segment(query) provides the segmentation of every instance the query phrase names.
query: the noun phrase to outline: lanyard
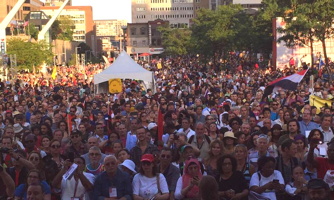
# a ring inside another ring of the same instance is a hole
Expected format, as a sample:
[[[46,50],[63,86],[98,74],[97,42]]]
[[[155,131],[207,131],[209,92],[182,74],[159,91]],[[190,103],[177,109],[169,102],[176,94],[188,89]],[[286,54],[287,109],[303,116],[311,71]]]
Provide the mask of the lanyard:
[[[76,197],[77,188],[78,186],[79,180],[77,181],[75,181],[75,186],[74,193],[73,197]],[[75,179],[75,178],[74,177],[74,179]]]

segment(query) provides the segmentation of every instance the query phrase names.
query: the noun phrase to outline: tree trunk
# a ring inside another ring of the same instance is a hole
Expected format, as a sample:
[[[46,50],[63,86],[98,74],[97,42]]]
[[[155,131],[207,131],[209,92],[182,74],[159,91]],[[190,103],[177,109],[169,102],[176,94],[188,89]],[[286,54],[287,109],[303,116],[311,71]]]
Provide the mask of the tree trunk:
[[[325,39],[323,39],[322,41],[321,39],[323,50],[325,61],[325,69],[328,73],[329,75],[329,79],[330,83],[332,80],[332,76],[330,68],[329,70],[329,65],[327,53]]]

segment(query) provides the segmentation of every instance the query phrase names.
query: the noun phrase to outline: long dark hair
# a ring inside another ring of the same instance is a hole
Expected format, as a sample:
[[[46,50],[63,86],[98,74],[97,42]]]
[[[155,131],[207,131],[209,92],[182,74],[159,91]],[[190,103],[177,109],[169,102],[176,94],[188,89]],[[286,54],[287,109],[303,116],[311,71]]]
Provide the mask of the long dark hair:
[[[220,175],[221,174],[223,173],[222,169],[223,163],[225,159],[230,159],[231,161],[232,167],[232,171],[235,172],[237,167],[237,162],[234,156],[227,154],[221,157],[217,160],[217,169]]]

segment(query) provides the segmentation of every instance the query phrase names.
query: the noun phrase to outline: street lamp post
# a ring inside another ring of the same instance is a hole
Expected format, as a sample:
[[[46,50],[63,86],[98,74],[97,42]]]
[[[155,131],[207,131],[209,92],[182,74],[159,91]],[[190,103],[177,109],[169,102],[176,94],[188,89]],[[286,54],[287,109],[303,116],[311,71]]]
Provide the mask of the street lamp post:
[[[78,65],[78,49],[82,48],[81,47],[77,47],[75,48],[76,58],[76,63],[75,61],[77,67]]]
[[[125,38],[126,36],[126,32],[127,26],[126,25],[122,25],[121,27],[123,31],[123,43],[124,41],[123,46],[123,50],[127,51],[126,50],[126,42]],[[121,49],[120,50],[121,52]]]

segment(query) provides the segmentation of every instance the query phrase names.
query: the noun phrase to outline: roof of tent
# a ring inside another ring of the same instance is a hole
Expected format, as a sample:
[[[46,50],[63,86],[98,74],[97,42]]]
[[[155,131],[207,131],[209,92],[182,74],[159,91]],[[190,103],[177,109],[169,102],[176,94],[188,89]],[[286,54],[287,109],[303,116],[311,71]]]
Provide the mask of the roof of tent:
[[[97,84],[108,81],[110,79],[118,78],[125,79],[134,79],[141,80],[149,82],[153,82],[153,72],[149,71],[145,69],[134,61],[124,50],[117,58],[114,63],[107,68],[105,70],[98,74],[94,75],[94,84]]]

